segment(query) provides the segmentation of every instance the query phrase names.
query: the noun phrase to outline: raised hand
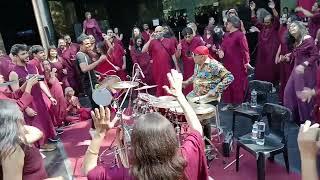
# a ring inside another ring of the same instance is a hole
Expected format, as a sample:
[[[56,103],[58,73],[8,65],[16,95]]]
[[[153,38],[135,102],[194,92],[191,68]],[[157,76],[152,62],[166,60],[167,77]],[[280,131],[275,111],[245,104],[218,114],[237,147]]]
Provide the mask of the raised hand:
[[[168,92],[166,93],[168,93],[176,97],[182,95],[183,95],[182,90],[182,86],[183,78],[182,74],[177,71],[178,70],[171,69],[171,73],[168,73],[167,76],[168,80],[170,84],[170,88],[167,86],[162,87]]]
[[[319,140],[318,142],[319,124],[317,123],[311,125],[311,123],[308,119],[303,125],[301,125],[297,140],[301,156],[304,158],[315,158],[318,152],[320,145]]]
[[[118,119],[119,118],[116,118],[111,121],[110,118],[110,111],[108,107],[104,107],[100,105],[99,109],[97,108],[96,107],[94,111],[91,111],[91,116],[93,120],[96,130],[97,133],[104,133],[110,129],[113,128]]]
[[[255,2],[251,1],[250,3],[250,7],[251,11],[254,11],[256,7],[256,6]]]

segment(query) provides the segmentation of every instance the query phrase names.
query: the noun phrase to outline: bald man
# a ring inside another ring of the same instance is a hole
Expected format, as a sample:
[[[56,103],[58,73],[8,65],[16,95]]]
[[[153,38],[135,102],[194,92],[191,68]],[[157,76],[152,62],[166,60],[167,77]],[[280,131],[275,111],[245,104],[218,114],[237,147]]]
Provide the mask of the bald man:
[[[176,50],[176,46],[175,44],[171,39],[163,37],[164,33],[163,27],[161,26],[157,26],[154,32],[150,37],[149,41],[145,44],[142,50],[143,54],[145,52],[149,52],[153,60],[152,69],[152,73],[154,82],[155,82],[157,86],[158,84],[156,94],[158,96],[162,96],[166,95],[166,93],[162,87],[162,86],[166,85],[170,85],[169,84],[166,74],[170,72],[170,69],[175,68],[179,70],[178,67],[177,61],[175,55]]]

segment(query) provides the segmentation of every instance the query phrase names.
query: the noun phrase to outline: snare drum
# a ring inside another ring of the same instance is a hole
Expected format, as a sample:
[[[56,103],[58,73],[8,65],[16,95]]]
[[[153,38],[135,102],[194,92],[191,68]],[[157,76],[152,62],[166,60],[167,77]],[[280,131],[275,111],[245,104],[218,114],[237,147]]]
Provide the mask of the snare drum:
[[[152,95],[145,93],[139,93],[137,98],[133,101],[133,110],[135,115],[139,115],[144,114],[148,112],[151,112],[152,107],[151,107],[150,103],[153,102],[156,97]]]

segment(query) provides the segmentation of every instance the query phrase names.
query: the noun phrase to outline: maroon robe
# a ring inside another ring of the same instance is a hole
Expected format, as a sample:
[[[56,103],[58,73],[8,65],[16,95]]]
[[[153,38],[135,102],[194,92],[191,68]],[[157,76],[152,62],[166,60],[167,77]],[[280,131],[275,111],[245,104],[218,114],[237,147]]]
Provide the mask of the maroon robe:
[[[163,88],[162,86],[166,85],[169,86],[169,83],[167,77],[167,72],[168,74],[173,67],[174,69],[174,63],[172,57],[175,53],[176,49],[175,42],[170,38],[163,38],[162,40],[154,39],[150,42],[149,49],[148,48],[149,54],[150,54],[153,61],[152,68],[153,79],[157,86],[156,95],[159,96],[163,96],[167,94]]]
[[[303,74],[299,74],[294,70],[292,72],[285,88],[284,97],[284,105],[292,111],[293,115],[293,119],[298,123],[302,123],[307,120],[311,120],[311,112],[314,107],[314,98],[309,102],[303,102],[298,98],[296,93],[303,90],[305,86],[306,87],[314,89],[316,85],[316,78],[317,64],[319,60],[319,53],[314,41],[312,38],[309,38],[304,40],[298,47],[294,48],[292,52],[290,57],[294,62],[294,69],[299,65],[302,65],[306,60],[310,63],[305,69]]]
[[[41,61],[35,58],[31,60],[27,63],[31,64],[37,68],[38,72],[40,75],[44,75],[44,68]]]
[[[111,61],[110,57],[107,57],[105,61],[101,62],[100,64],[96,66],[95,71],[96,71],[102,74],[112,75],[116,75],[118,73],[114,72],[117,70],[113,67],[113,65],[115,66]]]
[[[12,70],[14,66],[14,63],[13,63],[11,58],[8,56],[4,56],[0,57],[0,74],[3,75],[3,76],[6,82],[7,81],[9,80],[9,75]]]
[[[60,57],[58,57],[58,61],[54,62],[50,62],[51,68],[56,68],[57,70],[57,77],[59,81],[63,83],[63,84],[64,89],[66,87],[70,87],[70,85],[67,78],[67,74],[65,74],[63,73],[63,69],[66,69],[65,64],[63,61],[64,61],[64,59]]]
[[[279,97],[279,101],[283,103],[284,90],[288,80],[290,76],[294,66],[294,64],[291,60],[290,62],[281,62],[280,65],[280,84]],[[287,39],[288,35],[288,30],[286,26],[285,24],[285,26],[281,26],[279,33],[280,44],[281,46],[280,55],[285,55],[291,52],[291,50],[289,50]]]
[[[209,174],[208,175],[207,161],[205,156],[204,147],[204,142],[201,135],[194,130],[190,130],[192,131],[186,133],[186,138],[181,146],[181,154],[186,161],[186,166],[184,172],[186,179],[191,180],[208,180]],[[88,172],[87,176],[88,180],[104,180],[121,179],[132,180],[134,179],[130,173],[129,169],[121,168],[112,168],[100,166],[96,166],[95,168]],[[147,177],[151,179],[151,177]]]
[[[301,6],[303,8],[311,12],[312,10],[312,6],[318,1],[316,0],[297,0],[297,7]],[[299,12],[298,15],[300,17],[305,17],[305,15],[301,12]]]
[[[102,32],[99,26],[97,21],[95,19],[91,18],[92,19],[88,19],[84,20],[83,25],[84,30],[85,28],[85,33],[88,35],[93,35],[95,38],[97,42],[103,41]]]
[[[272,25],[268,26],[266,26],[262,23],[258,22],[256,18],[253,18],[255,25],[260,31],[258,39],[257,56],[256,60],[255,75],[255,79],[259,80],[266,81],[276,84],[279,79],[279,66],[275,64],[275,59],[279,45],[278,31],[280,26],[279,18],[278,17],[274,17]]]
[[[317,77],[316,81],[317,79],[316,86],[316,94],[315,105],[314,112],[316,123],[320,123],[320,69],[318,66],[317,71]]]
[[[145,31],[144,30],[141,34],[144,41],[144,42],[148,42],[150,38],[150,36],[152,33],[152,32],[150,29],[149,32]]]
[[[192,56],[192,52],[199,46],[203,46],[204,44],[204,42],[198,37],[192,37],[194,38],[190,41],[192,42],[187,42],[184,38],[181,42],[181,46],[182,48],[181,53],[181,57],[183,65],[183,75],[184,81],[188,80],[194,73],[194,69],[195,65],[194,60]],[[191,84],[189,85],[183,89],[183,93],[186,95],[193,90],[193,85]]]
[[[233,82],[229,86],[223,93],[223,99],[224,103],[233,104],[240,104],[244,101],[245,95],[246,90],[248,85],[247,73],[247,69],[246,64],[250,63],[250,58],[248,45],[246,37],[244,33],[239,30],[234,32],[225,34],[221,47],[224,53],[223,64],[227,70],[231,72],[234,77]]]
[[[64,50],[61,57],[63,58],[63,65],[67,70],[67,80],[70,86],[78,93],[79,93],[80,85],[79,81],[80,82],[78,73],[75,65],[76,63],[76,61],[75,56],[79,49],[79,46],[76,44],[72,43],[71,45]]]
[[[66,115],[67,104],[66,100],[64,96],[64,92],[61,85],[59,81],[56,77],[50,77],[50,72],[45,72],[45,77],[49,88],[52,95],[57,101],[57,105],[51,106],[50,109],[51,112],[54,117],[54,126],[57,127],[62,126],[64,121],[65,121]]]
[[[142,79],[143,82],[149,85],[153,85],[154,83],[152,76],[152,67],[151,58],[149,54],[147,52],[143,53],[139,50],[135,48],[134,47],[131,51],[131,58],[133,63],[138,63],[141,68],[145,76],[146,77]]]
[[[320,25],[320,14],[319,12],[315,14],[310,18],[308,26],[308,28],[310,36],[312,36],[315,40],[317,33],[318,29],[319,31]]]
[[[42,139],[39,140],[37,145],[43,145],[46,141],[49,138],[53,138],[57,135],[56,134],[49,111],[49,110],[45,102],[42,91],[39,84],[35,84],[32,89],[31,94],[34,98],[30,107],[37,112],[37,115],[33,117],[29,117],[25,112],[25,118],[26,124],[36,127],[42,131],[44,135]],[[26,81],[26,77],[30,74],[37,74],[37,69],[34,65],[30,64],[26,64],[26,66],[22,66],[16,65],[14,66],[13,71],[17,73],[20,81],[20,86]]]
[[[30,93],[24,92],[23,94],[23,92],[19,90],[15,92],[1,92],[0,90],[0,99],[3,100],[11,100],[15,102],[19,106],[21,111],[23,111],[32,103],[33,99],[33,98]]]
[[[121,70],[117,71],[116,75],[120,77],[122,81],[126,80],[126,74],[127,76],[126,69],[122,70],[123,62],[123,56],[125,56],[125,52],[123,48],[120,44],[116,43],[114,43],[113,50],[112,49],[111,54],[108,55],[108,60],[109,58],[114,65],[119,67],[120,69]]]

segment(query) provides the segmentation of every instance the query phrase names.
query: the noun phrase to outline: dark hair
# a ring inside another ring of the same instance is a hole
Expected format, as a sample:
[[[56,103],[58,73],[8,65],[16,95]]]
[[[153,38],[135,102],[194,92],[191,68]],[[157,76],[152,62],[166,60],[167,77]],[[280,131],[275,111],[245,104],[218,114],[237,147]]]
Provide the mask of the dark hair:
[[[223,37],[224,34],[223,27],[219,26],[216,26],[214,27],[213,40],[216,45],[221,44]]]
[[[239,17],[235,16],[231,16],[227,18],[227,22],[231,23],[235,28],[240,28],[241,26],[241,19],[240,21]]]
[[[106,46],[104,42],[103,41],[98,43],[97,43],[96,47],[100,49],[102,52],[102,54],[107,55],[107,51],[108,51]]]
[[[88,38],[90,37],[86,35],[86,34],[82,34],[77,38],[77,42],[80,44],[83,44],[84,41],[91,38]]]
[[[142,43],[142,48],[145,43],[144,39],[141,37],[136,37],[134,40],[134,45],[136,50],[139,50],[139,48],[137,44],[137,40],[140,39],[141,39]]]
[[[53,49],[57,51],[57,48],[54,46],[49,46],[48,48],[48,52],[47,56],[48,54],[48,59],[50,59],[51,58],[50,51]]]
[[[189,34],[189,35],[193,35],[193,31],[192,28],[188,27],[185,27],[182,32],[182,36],[184,36],[184,37]]]
[[[165,25],[161,26],[165,29],[166,27],[168,30],[168,32],[163,35],[163,37],[168,38],[175,37],[175,35],[173,31],[169,25]]]
[[[36,54],[42,51],[46,51],[45,50],[41,45],[33,45],[32,47],[31,45],[30,51],[29,49],[30,54]]]
[[[0,100],[0,160],[4,159],[10,155],[15,151],[17,146],[20,145],[25,144],[26,140],[25,141],[24,136],[22,128],[24,122],[23,119],[23,114],[20,110],[18,106],[15,102],[8,100]]]
[[[132,145],[133,155],[132,174],[136,179],[143,180],[151,179],[156,180],[164,180],[162,179],[170,180],[185,179],[184,169],[186,165],[186,161],[182,156],[179,150],[179,144],[174,127],[173,127],[172,123],[159,113],[149,113],[138,117],[138,118],[133,128],[132,135]]]
[[[21,51],[28,51],[28,49],[27,45],[23,44],[14,44],[11,48],[10,53],[13,55],[19,55],[17,54]]]

